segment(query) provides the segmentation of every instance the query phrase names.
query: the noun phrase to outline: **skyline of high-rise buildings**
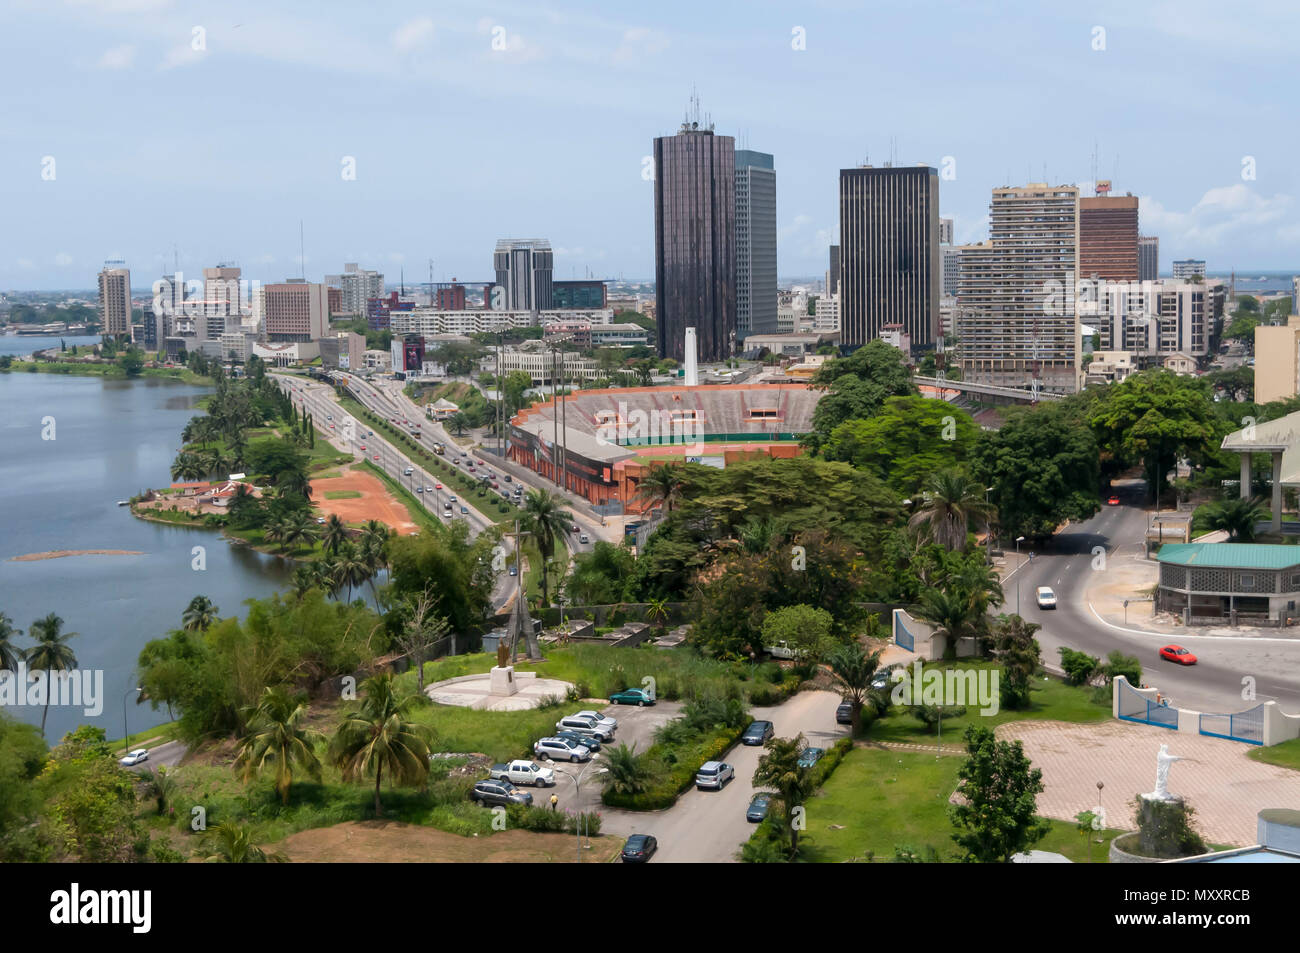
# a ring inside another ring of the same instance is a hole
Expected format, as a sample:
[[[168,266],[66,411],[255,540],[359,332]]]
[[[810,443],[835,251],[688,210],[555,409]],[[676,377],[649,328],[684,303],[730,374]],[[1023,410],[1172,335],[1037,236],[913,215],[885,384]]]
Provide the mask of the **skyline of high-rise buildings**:
[[[737,342],[752,333],[774,333],[777,329],[777,189],[774,157],[770,154],[745,149],[736,151],[735,205],[736,209],[735,229]]]

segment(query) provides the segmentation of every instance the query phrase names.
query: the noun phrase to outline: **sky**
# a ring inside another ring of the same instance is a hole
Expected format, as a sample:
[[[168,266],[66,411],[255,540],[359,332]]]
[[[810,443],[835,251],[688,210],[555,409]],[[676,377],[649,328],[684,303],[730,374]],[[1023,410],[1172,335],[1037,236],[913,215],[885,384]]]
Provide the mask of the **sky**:
[[[868,162],[926,163],[941,169],[940,204],[960,243],[985,239],[991,188],[1045,180],[1089,187],[1095,176],[1140,197],[1141,232],[1159,235],[1162,272],[1175,257],[1205,258],[1210,270],[1300,270],[1295,59],[1300,45],[1300,3],[1202,2],[951,3],[763,2],[509,2],[375,3],[142,0],[5,0],[0,18],[0,290],[91,288],[105,259],[125,259],[138,289],[178,263],[187,278],[225,260],[265,283],[300,274],[316,281],[353,261],[409,282],[436,280],[491,278],[492,247],[499,238],[547,238],[554,245],[556,277],[653,278],[653,185],[646,166],[654,137],[676,132],[694,89],[719,133],[776,157],[779,273],[783,278],[821,276],[838,233],[838,170]]]

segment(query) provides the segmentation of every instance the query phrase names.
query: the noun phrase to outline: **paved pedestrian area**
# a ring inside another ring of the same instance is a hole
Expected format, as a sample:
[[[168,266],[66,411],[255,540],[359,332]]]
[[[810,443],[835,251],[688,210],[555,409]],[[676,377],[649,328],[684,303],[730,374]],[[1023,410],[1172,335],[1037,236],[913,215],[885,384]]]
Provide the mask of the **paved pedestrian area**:
[[[424,693],[435,703],[487,710],[524,710],[538,707],[551,698],[565,699],[573,685],[564,681],[538,677],[532,672],[515,672],[518,691],[512,695],[492,695],[490,688],[490,677],[487,673],[450,679],[427,686]]]
[[[1187,759],[1172,764],[1168,786],[1171,793],[1183,796],[1195,811],[1194,826],[1207,842],[1243,846],[1256,844],[1257,814],[1263,808],[1300,808],[1300,772],[1254,761],[1246,756],[1252,745],[1120,721],[1084,725],[1058,722],[1010,722],[996,729],[998,740],[1020,740],[1033,764],[1043,772],[1044,791],[1038,798],[1040,815],[1070,821],[1081,811],[1094,809],[1098,802],[1097,781],[1105,783],[1100,797],[1109,828],[1134,829],[1132,801],[1138,794],[1154,790],[1157,751],[1166,743],[1171,754]]]

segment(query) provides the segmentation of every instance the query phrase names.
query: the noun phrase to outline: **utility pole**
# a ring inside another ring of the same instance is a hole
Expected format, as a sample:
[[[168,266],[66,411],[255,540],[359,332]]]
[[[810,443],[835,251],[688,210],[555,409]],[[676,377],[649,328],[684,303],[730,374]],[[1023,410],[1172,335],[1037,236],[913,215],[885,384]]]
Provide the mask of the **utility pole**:
[[[551,349],[552,357],[552,378],[554,435],[552,453],[553,480],[558,487],[560,483],[559,454],[560,456],[559,437],[558,389],[558,380],[556,369],[557,350],[553,345]]]

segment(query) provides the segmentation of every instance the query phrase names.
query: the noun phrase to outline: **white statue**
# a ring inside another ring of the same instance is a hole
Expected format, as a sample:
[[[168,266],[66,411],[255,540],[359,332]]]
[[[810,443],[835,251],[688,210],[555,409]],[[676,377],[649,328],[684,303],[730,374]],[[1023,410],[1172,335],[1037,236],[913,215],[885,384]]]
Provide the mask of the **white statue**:
[[[1171,755],[1168,751],[1168,744],[1162,744],[1157,755],[1156,782],[1156,789],[1149,797],[1158,800],[1172,800],[1173,798],[1168,789],[1168,780],[1170,768],[1173,762],[1184,759],[1182,757]]]

